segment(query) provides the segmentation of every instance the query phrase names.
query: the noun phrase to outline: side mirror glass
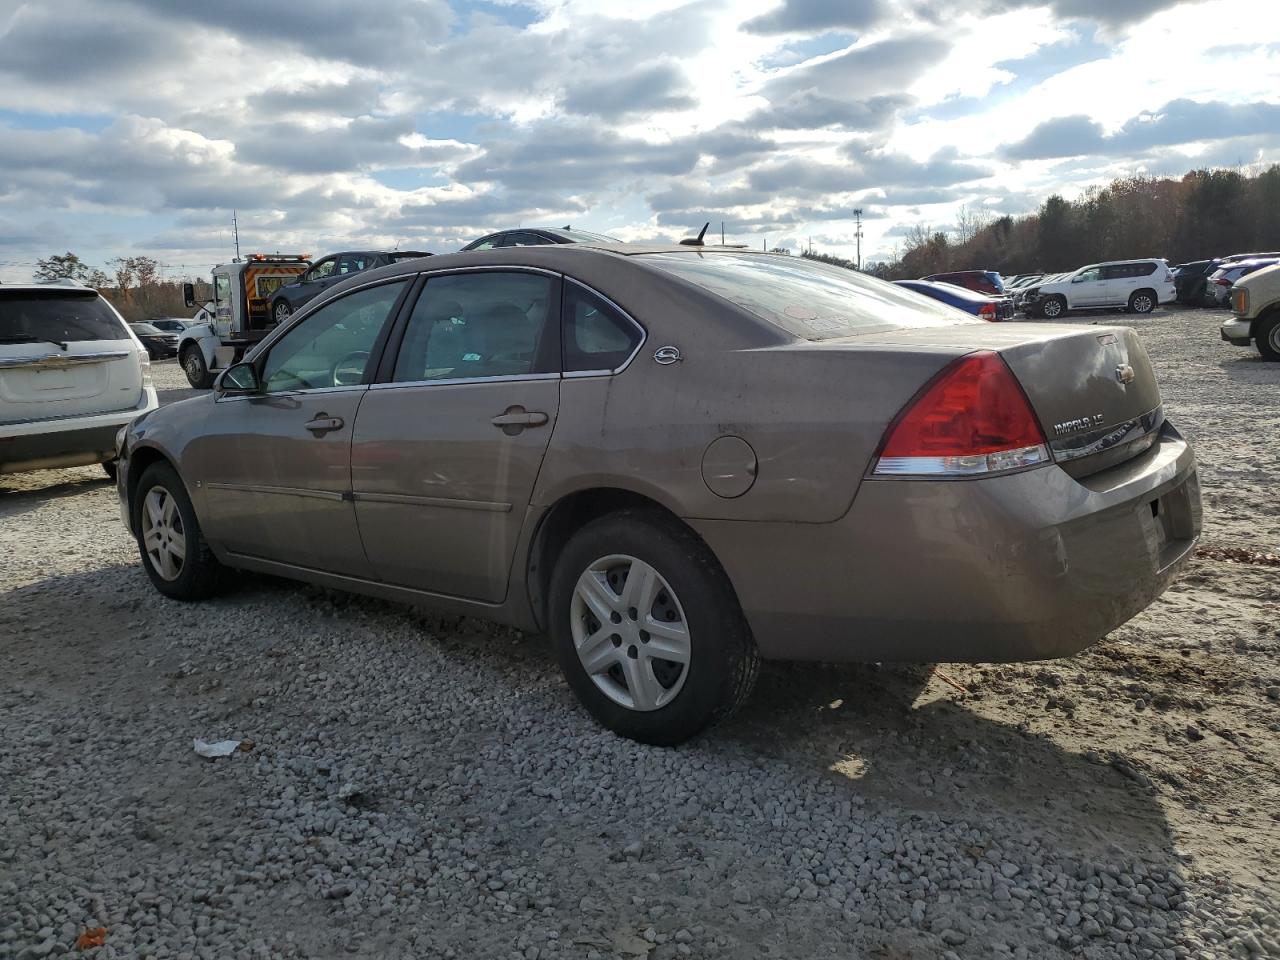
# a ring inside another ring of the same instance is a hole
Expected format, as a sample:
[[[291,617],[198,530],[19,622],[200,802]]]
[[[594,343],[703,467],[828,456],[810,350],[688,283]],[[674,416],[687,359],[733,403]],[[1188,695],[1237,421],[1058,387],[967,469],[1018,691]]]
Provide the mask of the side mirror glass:
[[[1077,276],[1071,280],[1072,284],[1084,282],[1086,278],[1083,276]]]
[[[249,362],[239,362],[226,369],[219,377],[216,386],[219,391],[224,394],[243,394],[256,393],[261,390],[261,384],[255,366]]]
[[[183,283],[182,288],[185,306],[188,308],[194,308],[196,305],[194,283]]]

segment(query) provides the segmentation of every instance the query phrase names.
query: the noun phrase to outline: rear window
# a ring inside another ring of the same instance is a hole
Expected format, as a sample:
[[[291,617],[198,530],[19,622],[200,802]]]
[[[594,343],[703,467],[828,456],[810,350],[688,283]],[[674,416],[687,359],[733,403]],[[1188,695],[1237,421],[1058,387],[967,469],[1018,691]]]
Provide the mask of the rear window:
[[[979,322],[936,301],[926,301],[891,284],[843,268],[795,257],[723,253],[662,253],[640,255],[636,259],[705,289],[804,340],[821,341],[899,327],[933,327]]]
[[[121,322],[107,304],[95,293],[63,290],[37,291],[28,290],[7,292],[0,288],[0,343],[53,341],[58,342],[73,342],[129,339]]]

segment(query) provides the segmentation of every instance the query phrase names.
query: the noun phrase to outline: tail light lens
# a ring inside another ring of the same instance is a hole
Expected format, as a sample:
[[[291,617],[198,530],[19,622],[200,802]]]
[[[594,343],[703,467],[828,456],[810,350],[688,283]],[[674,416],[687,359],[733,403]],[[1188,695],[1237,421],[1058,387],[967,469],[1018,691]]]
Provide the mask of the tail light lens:
[[[1026,396],[1007,364],[996,353],[983,351],[963,357],[946,367],[909,403],[888,428],[872,472],[878,476],[963,477],[980,476],[1049,463],[1050,456],[1043,433]]]
[[[977,315],[981,318],[988,321],[995,321],[997,317],[996,307],[994,303],[985,303],[980,308]]]
[[[1174,282],[1175,278],[1172,271],[1167,270],[1165,277],[1165,282]]]
[[[1216,285],[1225,286],[1230,286],[1232,282],[1224,278],[1218,278],[1213,281]]]
[[[150,359],[148,353],[144,350],[139,350],[139,359],[141,375],[141,383],[144,388],[153,386],[153,382]]]

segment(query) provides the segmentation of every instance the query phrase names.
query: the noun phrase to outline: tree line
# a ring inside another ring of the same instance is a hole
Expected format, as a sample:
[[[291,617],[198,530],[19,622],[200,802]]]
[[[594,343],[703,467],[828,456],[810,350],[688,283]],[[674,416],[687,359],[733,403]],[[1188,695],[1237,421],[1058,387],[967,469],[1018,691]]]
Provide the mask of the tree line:
[[[1034,272],[1063,272],[1092,262],[1153,257],[1167,259],[1170,265],[1252,251],[1280,250],[1280,164],[1254,170],[1214,169],[1193,170],[1180,178],[1137,176],[1119,178],[1104,186],[1092,186],[1073,202],[1055,194],[1046,199],[1035,213],[1020,217],[1000,216],[969,207],[961,208],[953,231],[935,231],[924,223],[909,227],[901,250],[890,262],[870,265],[867,270],[891,278],[913,278],[951,270],[992,269],[1007,275]]]
[[[107,263],[110,273],[87,263],[74,253],[69,251],[37,260],[34,279],[43,282],[70,279],[96,289],[119,311],[126,321],[133,322],[162,317],[189,317],[195,312],[185,306],[181,280],[166,280],[162,277],[160,261],[144,256],[116,258]],[[197,298],[207,291],[207,284],[197,283]]]

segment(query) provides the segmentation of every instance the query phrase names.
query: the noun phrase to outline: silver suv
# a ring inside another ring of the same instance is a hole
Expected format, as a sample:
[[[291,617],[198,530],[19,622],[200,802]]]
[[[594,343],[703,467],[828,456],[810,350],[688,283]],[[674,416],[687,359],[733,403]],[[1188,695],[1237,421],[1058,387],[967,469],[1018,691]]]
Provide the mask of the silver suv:
[[[66,282],[62,283],[0,286],[0,474],[39,469],[103,463],[109,475],[114,473],[115,440],[118,430],[137,416],[158,407],[146,350],[117,312],[95,290]]]

